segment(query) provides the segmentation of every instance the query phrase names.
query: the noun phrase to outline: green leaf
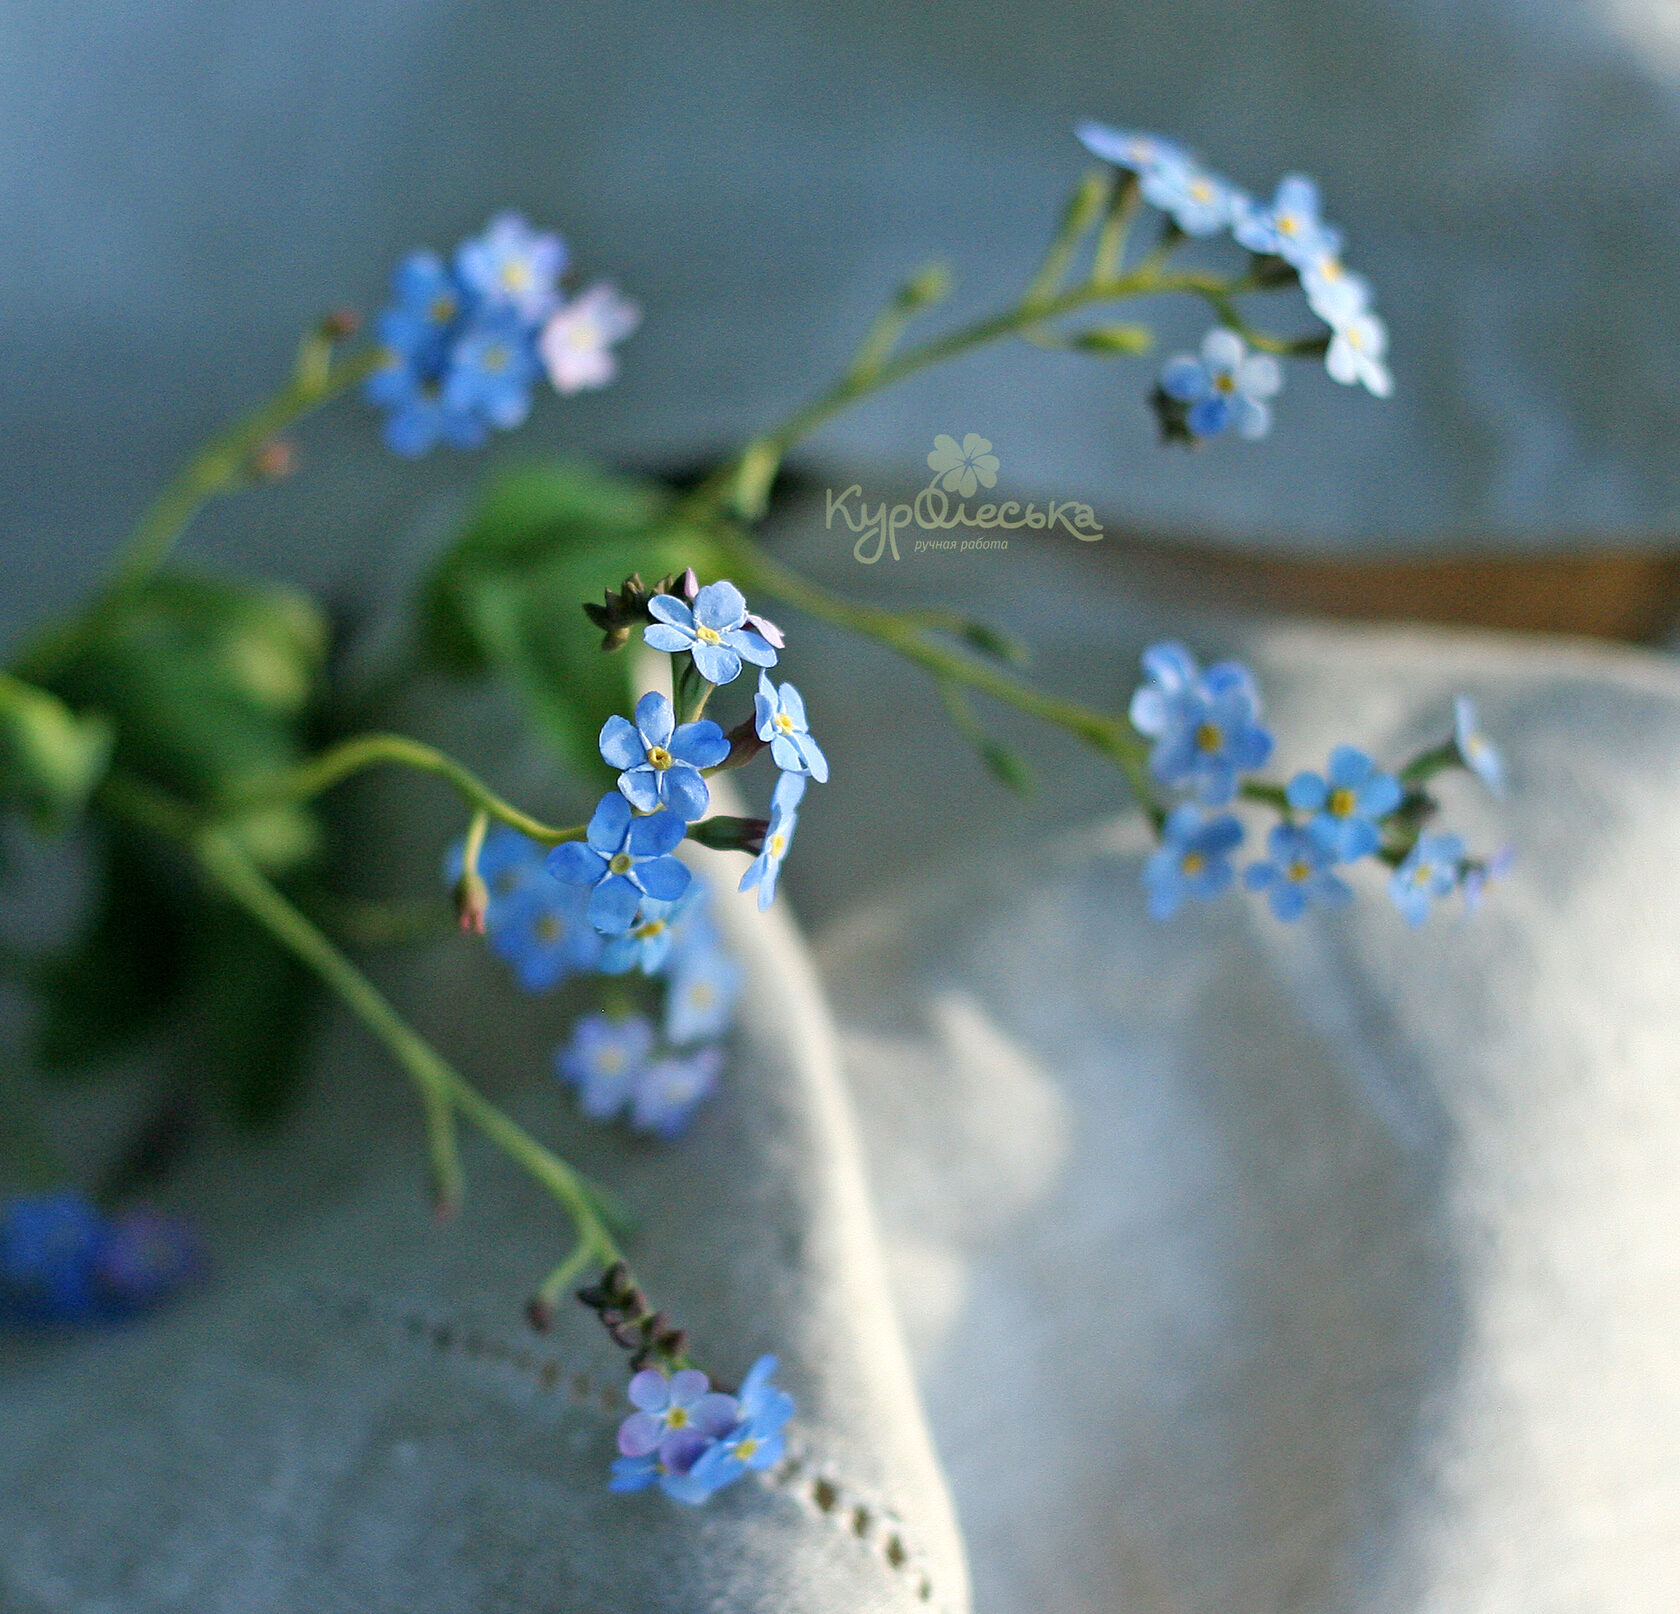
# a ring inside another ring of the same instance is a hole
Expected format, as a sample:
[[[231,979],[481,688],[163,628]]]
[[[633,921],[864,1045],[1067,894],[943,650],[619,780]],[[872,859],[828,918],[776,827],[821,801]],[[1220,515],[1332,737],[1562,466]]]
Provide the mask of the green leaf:
[[[708,572],[713,548],[703,533],[677,524],[669,492],[657,485],[609,476],[585,467],[564,465],[517,472],[496,482],[458,540],[441,559],[425,586],[422,609],[423,643],[435,665],[461,676],[495,675],[513,691],[544,738],[572,768],[587,775],[602,771],[596,739],[607,716],[630,709],[631,659],[601,651],[600,633],[580,608],[637,571],[649,582],[689,565]]]
[[[42,831],[55,830],[80,811],[104,775],[111,754],[112,736],[109,721],[95,712],[80,717],[54,695],[0,671],[0,803],[22,808]]]
[[[98,900],[82,933],[66,952],[46,965],[35,979],[42,1010],[36,1030],[36,1062],[49,1073],[72,1073],[116,1053],[157,1027],[179,1003],[187,977],[189,939],[197,898],[193,887],[147,847],[122,835],[113,835],[106,849]]]

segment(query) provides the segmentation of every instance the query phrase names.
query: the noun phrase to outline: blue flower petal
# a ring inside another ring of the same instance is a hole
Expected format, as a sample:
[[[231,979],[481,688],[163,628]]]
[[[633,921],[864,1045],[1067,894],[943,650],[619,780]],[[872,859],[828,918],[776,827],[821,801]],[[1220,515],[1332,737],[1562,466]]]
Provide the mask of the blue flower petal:
[[[674,901],[681,897],[688,887],[691,877],[689,868],[677,858],[670,856],[653,857],[637,864],[635,874],[648,895],[662,901]]]
[[[648,746],[667,746],[675,727],[673,706],[666,696],[656,691],[650,691],[641,697],[635,708],[635,725]]]
[[[555,877],[570,884],[594,884],[605,874],[607,865],[604,857],[582,842],[572,841],[559,844],[548,853],[545,866]]]
[[[610,875],[595,886],[588,903],[587,918],[596,930],[606,935],[622,934],[632,924],[643,893],[640,887],[623,875]]]
[[[744,660],[762,667],[775,666],[778,661],[778,652],[771,644],[754,630],[743,628],[724,633],[724,642]]]
[[[1297,811],[1316,811],[1324,805],[1328,795],[1328,787],[1325,780],[1318,774],[1304,770],[1293,777],[1285,790],[1288,804]]]
[[[648,763],[619,775],[618,787],[625,799],[637,810],[644,813],[654,813],[662,804],[660,773]]]
[[[731,682],[740,674],[742,663],[740,655],[727,644],[708,644],[697,640],[688,647],[701,676],[714,685],[723,685]]]
[[[700,588],[694,602],[693,615],[695,621],[719,633],[740,627],[745,615],[746,605],[744,597],[731,581],[721,580]]]
[[[695,642],[692,632],[684,630],[674,625],[657,622],[645,628],[643,635],[645,644],[656,650],[675,654],[691,649]]]
[[[635,725],[623,717],[615,714],[608,719],[601,729],[598,744],[602,756],[611,766],[621,769],[631,769],[644,761],[645,748]]]
[[[648,611],[659,622],[673,625],[683,631],[686,637],[694,637],[695,617],[686,602],[673,595],[657,594],[648,601]]]
[[[694,768],[680,765],[670,769],[664,776],[663,799],[666,806],[682,820],[692,822],[704,817],[709,807],[709,790],[705,781]]]
[[[667,746],[673,757],[696,768],[712,767],[722,762],[728,755],[731,748],[730,741],[719,725],[707,718],[678,727]]]
[[[605,857],[610,857],[621,849],[633,815],[628,803],[618,793],[610,793],[601,799],[592,816],[587,829],[588,844]]]
[[[655,858],[670,853],[686,834],[686,824],[679,815],[668,811],[661,811],[650,816],[635,819],[630,825],[627,849],[638,858]]]

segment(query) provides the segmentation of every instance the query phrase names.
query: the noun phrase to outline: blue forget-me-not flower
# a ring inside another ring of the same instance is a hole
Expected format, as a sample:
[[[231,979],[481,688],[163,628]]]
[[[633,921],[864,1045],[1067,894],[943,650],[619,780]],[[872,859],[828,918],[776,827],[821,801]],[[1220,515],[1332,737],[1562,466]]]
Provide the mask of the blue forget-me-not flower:
[[[754,1363],[739,1391],[740,1419],[734,1428],[719,1436],[696,1463],[692,1472],[694,1479],[716,1491],[734,1482],[749,1470],[759,1471],[771,1467],[781,1458],[785,1443],[784,1428],[796,1409],[793,1399],[772,1382],[777,1359],[765,1354]]]
[[[650,898],[643,898],[632,926],[624,933],[605,940],[597,967],[605,974],[625,974],[634,969],[648,976],[656,975],[672,961],[672,955],[712,944],[714,933],[704,913],[708,890],[697,874],[681,898],[674,902],[663,902]]]
[[[1312,905],[1338,906],[1351,900],[1354,892],[1330,870],[1335,856],[1327,842],[1309,828],[1282,824],[1273,827],[1267,839],[1268,859],[1251,865],[1245,872],[1245,884],[1250,891],[1265,891],[1273,914],[1282,921],[1295,921]]]
[[[1167,396],[1189,406],[1185,423],[1197,437],[1211,437],[1231,428],[1247,440],[1265,437],[1272,423],[1269,401],[1282,389],[1284,375],[1276,359],[1267,353],[1249,354],[1244,340],[1231,330],[1218,326],[1205,335],[1199,356],[1178,354],[1167,361],[1160,374],[1160,386]]]
[[[559,235],[536,231],[517,213],[503,213],[492,220],[481,236],[467,240],[456,251],[455,269],[463,287],[489,309],[508,309],[528,328],[533,328],[550,314],[559,302],[558,282],[566,261],[566,249]]]
[[[593,1119],[606,1120],[618,1115],[630,1100],[636,1082],[646,1068],[655,1040],[651,1024],[641,1015],[612,1016],[594,1013],[578,1019],[568,1042],[555,1053],[555,1073],[578,1089],[582,1110]]]
[[[671,854],[686,834],[686,824],[680,815],[665,809],[648,816],[637,816],[623,796],[615,791],[601,799],[588,825],[585,842],[569,841],[552,848],[546,861],[550,872],[568,883],[592,886],[587,909],[588,921],[604,935],[618,935],[630,929],[643,896],[673,902],[683,894],[691,877],[687,867]]]
[[[1193,804],[1183,804],[1168,816],[1162,829],[1161,844],[1145,863],[1142,876],[1152,916],[1160,920],[1170,917],[1187,898],[1205,900],[1218,895],[1231,884],[1235,874],[1229,856],[1244,839],[1243,826],[1230,814],[1206,816]]]
[[[797,807],[806,786],[806,775],[784,772],[779,779],[773,795],[770,815],[761,851],[743,875],[738,889],[743,892],[758,887],[757,905],[762,912],[769,907],[774,898],[779,873],[798,823]]]
[[[686,1128],[696,1109],[715,1087],[723,1062],[723,1050],[709,1045],[690,1053],[670,1055],[654,1061],[637,1076],[631,1096],[631,1124],[638,1129],[654,1133],[665,1140],[673,1140]]]
[[[1395,870],[1389,882],[1389,894],[1408,925],[1416,926],[1424,922],[1434,901],[1451,893],[1460,880],[1466,850],[1462,839],[1454,834],[1422,834],[1411,851]]]
[[[1165,642],[1147,649],[1142,659],[1148,681],[1135,692],[1128,712],[1136,730],[1155,741],[1150,758],[1151,773],[1162,785],[1192,791],[1204,805],[1221,806],[1234,796],[1238,774],[1263,766],[1272,751],[1273,737],[1258,721],[1259,694],[1251,673],[1238,662],[1218,663],[1204,673],[1180,644]]]
[[[1465,767],[1475,774],[1494,797],[1503,796],[1505,788],[1505,774],[1503,757],[1495,744],[1481,731],[1475,706],[1469,697],[1461,695],[1455,697],[1454,741],[1459,756]]]
[[[611,285],[603,283],[591,287],[555,312],[544,325],[537,347],[552,385],[562,396],[606,386],[615,378],[617,362],[611,346],[634,332],[642,317],[636,304],[619,295]]]
[[[761,671],[755,701],[755,727],[759,738],[769,743],[775,765],[782,771],[795,774],[807,774],[818,782],[827,782],[829,771],[826,757],[811,735],[802,696],[791,682],[785,682],[778,687]]]
[[[1287,787],[1288,804],[1297,811],[1314,814],[1308,826],[1336,861],[1352,861],[1378,851],[1381,842],[1380,821],[1399,806],[1403,793],[1396,778],[1379,770],[1368,755],[1349,745],[1339,745],[1332,751],[1325,776],[1307,770],[1296,774]]]
[[[758,632],[744,626],[747,614],[745,598],[732,583],[722,579],[699,589],[692,607],[673,595],[654,595],[647,607],[657,620],[644,630],[644,640],[651,648],[671,653],[689,652],[700,675],[715,686],[729,683],[739,675],[744,660],[764,668],[777,664],[777,651]]]
[[[720,1034],[729,1028],[743,980],[741,967],[718,946],[701,946],[684,950],[674,966],[666,995],[665,1034],[670,1043],[680,1046]]]
[[[729,754],[730,743],[717,723],[704,719],[677,726],[671,701],[659,692],[648,692],[637,703],[634,723],[616,714],[607,720],[599,736],[600,753],[609,764],[622,770],[617,787],[634,808],[646,814],[666,806],[687,823],[703,817],[709,805],[709,789],[699,770],[720,764]]]
[[[1095,121],[1088,120],[1076,126],[1075,135],[1092,155],[1113,165],[1142,175],[1165,165],[1186,165],[1191,161],[1189,152],[1176,142],[1148,132],[1116,130]]]
[[[1298,173],[1283,177],[1270,204],[1250,204],[1237,215],[1233,233],[1240,244],[1257,253],[1279,256],[1298,268],[1325,252],[1336,254],[1342,245],[1339,233],[1321,219],[1318,189],[1312,180]]]

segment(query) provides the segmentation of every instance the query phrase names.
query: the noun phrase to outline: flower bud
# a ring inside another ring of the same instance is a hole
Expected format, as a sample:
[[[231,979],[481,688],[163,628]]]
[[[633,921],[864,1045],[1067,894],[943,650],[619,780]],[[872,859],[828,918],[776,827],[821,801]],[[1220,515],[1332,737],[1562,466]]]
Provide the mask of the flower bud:
[[[482,877],[475,870],[465,872],[457,882],[453,893],[459,925],[463,933],[485,935],[489,891]]]
[[[361,315],[355,310],[346,306],[331,311],[323,317],[319,329],[321,337],[332,342],[343,341],[355,335],[361,325]]]
[[[689,825],[689,838],[714,850],[735,850],[744,851],[755,857],[762,851],[768,824],[768,820],[718,816]]]
[[[555,1313],[552,1302],[540,1294],[531,1296],[526,1307],[526,1318],[531,1328],[540,1333],[548,1332],[554,1323]]]
[[[250,470],[253,477],[263,481],[278,481],[293,473],[297,464],[296,452],[292,444],[283,438],[272,438],[256,450],[251,457]]]

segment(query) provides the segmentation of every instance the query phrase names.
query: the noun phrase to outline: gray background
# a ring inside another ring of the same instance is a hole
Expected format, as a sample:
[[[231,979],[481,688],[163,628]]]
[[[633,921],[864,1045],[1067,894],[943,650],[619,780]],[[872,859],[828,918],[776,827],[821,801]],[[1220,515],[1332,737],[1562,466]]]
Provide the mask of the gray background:
[[[507,205],[566,232],[583,274],[612,273],[649,311],[616,390],[539,410],[536,424],[497,453],[573,447],[623,461],[666,465],[707,453],[777,414],[832,373],[870,311],[904,272],[939,254],[959,272],[958,311],[996,303],[1020,285],[1083,158],[1067,130],[1080,115],[1156,126],[1195,141],[1238,182],[1259,190],[1291,166],[1317,173],[1395,332],[1396,398],[1384,405],[1298,367],[1265,447],[1223,443],[1195,458],[1158,452],[1142,403],[1147,371],[1016,348],[991,352],[899,391],[830,429],[813,452],[867,472],[914,474],[935,430],[981,431],[997,443],[1015,487],[1078,495],[1130,522],[1231,540],[1340,548],[1660,539],[1673,527],[1680,336],[1669,288],[1680,253],[1680,147],[1674,89],[1680,30],[1665,0],[1187,0],[1174,6],[1070,0],[1014,10],[983,4],[550,4],[412,0],[260,6],[253,0],[10,0],[0,8],[0,195],[10,266],[0,290],[1,632],[77,593],[149,491],[207,430],[278,377],[300,324],[331,303],[376,307],[392,259],[415,242],[445,247]],[[439,454],[417,470],[391,461],[355,404],[308,440],[313,475],[207,521],[199,547],[319,586],[360,587],[399,534],[481,471],[484,459]],[[1192,339],[1202,316],[1183,308],[1165,314],[1166,341]]]

